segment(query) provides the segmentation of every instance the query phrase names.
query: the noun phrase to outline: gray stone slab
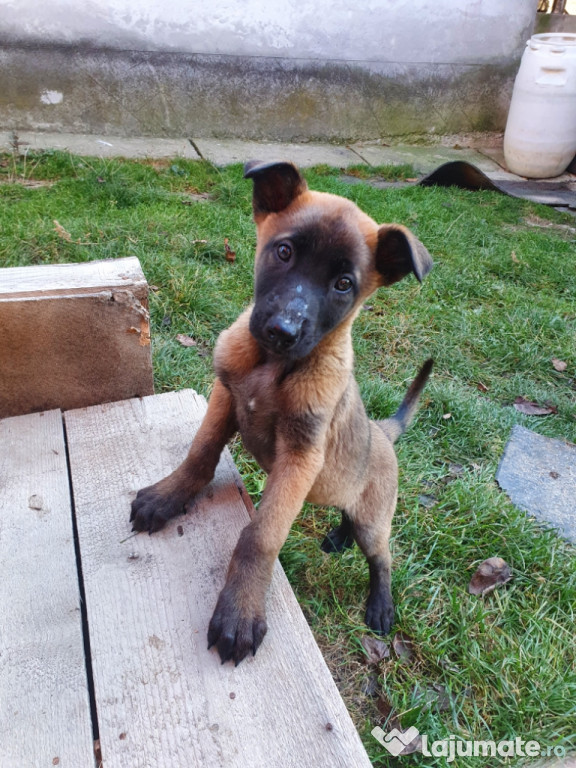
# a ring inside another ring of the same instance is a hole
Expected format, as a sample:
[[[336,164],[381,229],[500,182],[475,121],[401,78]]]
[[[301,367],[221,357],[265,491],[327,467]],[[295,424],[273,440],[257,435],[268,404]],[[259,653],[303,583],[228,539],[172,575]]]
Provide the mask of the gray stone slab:
[[[104,135],[58,133],[52,132],[25,132],[17,131],[21,151],[54,149],[66,151],[79,155],[103,157],[148,158],[182,157],[198,159],[198,155],[187,138],[172,139],[149,137],[124,137]],[[4,151],[10,151],[10,133],[6,132],[1,135],[0,148]]]
[[[296,143],[258,142],[227,139],[203,139],[194,139],[195,144],[203,157],[220,166],[235,163],[242,163],[255,159],[264,161],[285,160],[292,162],[301,167],[325,164],[337,167],[344,167],[357,164],[362,164],[362,158],[345,146],[315,143]]]
[[[411,164],[418,173],[428,174],[446,162],[461,160],[471,163],[481,170],[486,173],[501,172],[502,170],[494,160],[473,149],[456,149],[451,147],[435,146],[415,146],[399,145],[386,147],[373,144],[358,143],[353,145],[353,149],[371,165]]]
[[[561,535],[576,544],[576,445],[565,441],[545,437],[519,425],[515,424],[496,475],[497,482],[516,506],[532,515],[541,522],[556,528]]]
[[[497,178],[492,174],[483,173],[477,166],[466,161],[459,160],[445,163],[423,178],[419,183],[425,186],[441,186],[445,187],[454,186],[471,190],[487,190],[498,191],[514,197],[518,197],[542,204],[576,209],[576,181],[563,182],[559,183],[555,180],[536,180],[517,177],[512,180],[504,180]],[[568,176],[572,181],[576,177]]]
[[[501,190],[512,196],[526,199],[536,203],[557,207],[563,207],[571,209],[576,209],[576,183],[560,183],[553,181],[524,179],[517,181],[499,181],[498,185]]]
[[[489,172],[488,176],[493,179],[511,180],[525,180],[524,178],[512,173],[507,170],[503,147],[483,147],[478,150],[481,154],[493,160],[499,167],[501,171]],[[576,165],[573,166],[575,160],[562,175],[553,177],[552,181],[558,184],[565,183],[573,183],[576,170]],[[542,180],[545,182],[548,180]]]

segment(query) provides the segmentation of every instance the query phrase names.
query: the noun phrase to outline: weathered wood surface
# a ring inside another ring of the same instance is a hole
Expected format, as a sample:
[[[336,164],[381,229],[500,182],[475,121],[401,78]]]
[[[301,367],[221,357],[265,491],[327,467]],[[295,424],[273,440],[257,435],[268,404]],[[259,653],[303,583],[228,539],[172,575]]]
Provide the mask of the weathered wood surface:
[[[0,269],[0,418],[56,408],[63,410],[154,394],[151,356],[147,284],[137,258],[127,258],[76,264],[47,265]]]
[[[26,297],[41,298],[45,296],[65,295],[74,296],[106,290],[119,289],[128,286],[137,298],[146,299],[148,292],[148,287],[138,259],[134,256],[120,259],[98,260],[80,263],[35,265],[20,267],[11,267],[0,270],[0,301]]]
[[[166,529],[152,536],[141,534],[121,543],[130,534],[129,513],[131,499],[139,488],[161,478],[181,461],[206,407],[203,400],[190,390],[73,411],[65,415],[85,584],[102,755],[106,768],[268,768],[281,767],[352,768],[371,765],[283,571],[277,562],[268,601],[268,633],[255,658],[246,660],[238,667],[220,663],[216,650],[207,651],[207,628],[238,534],[249,519],[243,486],[228,451],[224,453],[214,480],[189,514],[175,519]]]
[[[68,475],[61,414],[58,410],[0,421],[0,581],[2,588],[0,607],[0,767],[5,768],[39,768],[58,764],[75,768],[94,768],[92,733],[82,634],[79,591],[74,546]]]

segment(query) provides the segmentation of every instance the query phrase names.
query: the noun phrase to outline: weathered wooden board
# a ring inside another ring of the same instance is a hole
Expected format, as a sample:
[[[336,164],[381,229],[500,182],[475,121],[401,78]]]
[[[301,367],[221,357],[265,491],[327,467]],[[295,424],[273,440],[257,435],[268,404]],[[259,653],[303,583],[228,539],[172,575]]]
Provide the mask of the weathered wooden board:
[[[0,271],[0,296],[4,299],[29,298],[37,299],[47,296],[64,295],[69,296],[100,292],[104,290],[114,290],[129,287],[132,293],[140,300],[146,300],[148,293],[148,286],[138,259],[134,257],[100,260],[78,263],[34,265],[22,267],[13,267],[5,268]]]
[[[154,394],[148,307],[148,287],[137,258],[126,258],[75,264],[46,265],[0,269],[0,405],[0,418],[56,408],[63,410]]]
[[[37,768],[55,765],[85,768],[94,766],[93,741],[83,647],[79,592],[75,557],[68,475],[61,414],[59,410],[0,420],[0,581],[2,588],[0,607],[0,765],[4,768]]]
[[[121,543],[130,534],[129,505],[137,489],[161,478],[182,460],[206,406],[203,400],[190,390],[68,412],[65,416],[69,442],[70,461],[83,566],[102,754],[105,768],[220,768],[272,768],[276,766],[346,768],[370,766],[369,760],[283,572],[277,562],[268,602],[268,633],[256,656],[235,667],[230,663],[221,666],[216,650],[207,650],[206,632],[237,536],[249,519],[243,486],[228,451],[223,454],[215,479],[190,513],[173,521],[166,529],[152,536],[142,534]]]

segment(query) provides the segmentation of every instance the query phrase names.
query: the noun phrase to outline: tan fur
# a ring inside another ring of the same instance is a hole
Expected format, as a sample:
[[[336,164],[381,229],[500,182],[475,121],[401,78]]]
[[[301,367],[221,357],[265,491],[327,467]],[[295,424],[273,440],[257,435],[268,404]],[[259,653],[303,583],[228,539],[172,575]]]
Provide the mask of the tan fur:
[[[244,444],[270,476],[255,517],[242,533],[231,562],[227,578],[210,625],[209,642],[217,646],[223,661],[232,658],[237,664],[249,651],[255,652],[266,631],[264,600],[273,564],[304,501],[345,509],[342,526],[333,532],[336,542],[354,537],[369,561],[371,587],[366,621],[378,631],[389,631],[393,614],[390,586],[390,557],[388,542],[397,495],[397,465],[393,446],[383,430],[367,417],[354,379],[351,326],[366,298],[387,280],[376,267],[376,250],[392,230],[397,231],[414,254],[422,245],[405,229],[394,225],[383,229],[352,203],[338,196],[309,191],[303,182],[298,184],[297,196],[282,211],[264,212],[254,207],[257,227],[256,276],[263,269],[262,254],[271,240],[322,221],[325,229],[333,220],[353,244],[353,261],[360,277],[356,301],[344,319],[318,342],[311,352],[288,367],[283,357],[267,354],[249,330],[252,305],[219,338],[213,358],[217,378],[205,418],[184,463],[167,478],[139,493],[131,513],[136,529],[157,530],[212,478],[222,448],[236,429],[240,431]]]

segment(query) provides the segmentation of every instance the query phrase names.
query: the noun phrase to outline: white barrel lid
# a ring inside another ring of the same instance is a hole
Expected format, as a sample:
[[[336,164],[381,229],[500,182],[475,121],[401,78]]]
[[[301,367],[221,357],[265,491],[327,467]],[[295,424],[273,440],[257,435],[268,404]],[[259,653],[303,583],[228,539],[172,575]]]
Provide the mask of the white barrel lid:
[[[560,32],[558,33],[546,33],[536,34],[531,37],[527,44],[533,50],[545,50],[560,53],[566,51],[567,48],[576,48],[576,34]]]

